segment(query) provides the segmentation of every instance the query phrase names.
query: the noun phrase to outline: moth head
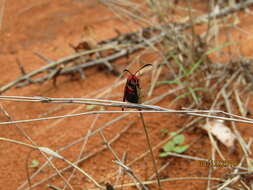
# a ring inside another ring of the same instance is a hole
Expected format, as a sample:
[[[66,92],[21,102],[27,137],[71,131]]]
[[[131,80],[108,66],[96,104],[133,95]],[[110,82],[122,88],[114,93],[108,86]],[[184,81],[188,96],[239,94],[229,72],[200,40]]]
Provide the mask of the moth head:
[[[137,76],[136,76],[138,73],[140,71],[144,68],[148,66],[152,66],[151,64],[147,64],[143,66],[137,70],[134,74],[129,71],[128,69],[124,69],[123,73],[124,72],[128,72],[129,74],[127,81],[127,85],[128,85],[133,88],[137,86],[139,86],[139,80]]]

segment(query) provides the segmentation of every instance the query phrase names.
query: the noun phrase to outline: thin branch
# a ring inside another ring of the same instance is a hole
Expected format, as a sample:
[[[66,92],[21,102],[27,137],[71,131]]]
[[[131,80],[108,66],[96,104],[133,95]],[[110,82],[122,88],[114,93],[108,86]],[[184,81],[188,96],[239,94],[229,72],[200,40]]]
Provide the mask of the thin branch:
[[[46,154],[38,149],[43,156],[44,156],[46,160],[48,160],[49,163],[51,167],[55,169],[55,170],[58,174],[63,180],[66,185],[72,190],[74,189],[72,187],[65,178],[59,173],[57,168],[56,167],[48,158]],[[21,134],[23,136],[35,146],[37,146],[37,144],[32,139],[25,131],[22,127],[15,125],[17,129]],[[28,161],[30,154],[28,154],[27,158],[26,167],[28,180],[30,188],[31,190],[31,182],[29,172],[28,165]],[[2,105],[0,105],[0,109],[8,119],[10,121],[14,120],[12,118],[4,108]],[[34,150],[36,150],[35,148]]]
[[[93,157],[99,153],[105,150],[106,150],[107,147],[104,144],[104,146],[95,152],[93,152],[89,154],[84,157],[83,157],[75,162],[73,163],[77,165],[80,163]],[[123,134],[134,124],[132,123],[131,123],[124,128],[115,136],[108,142],[111,143],[112,143],[118,140],[122,135]],[[58,173],[53,173],[55,174],[50,175],[38,182],[33,184],[32,187],[35,187],[41,184],[54,177],[58,175]],[[68,166],[60,170],[59,172],[62,173],[72,168],[71,164],[70,166],[69,164]],[[20,189],[24,187],[26,183],[24,183],[17,189]],[[35,177],[35,175],[32,175],[31,178]],[[47,164],[48,163],[43,164],[46,166]],[[83,141],[83,137],[81,140]],[[1,141],[1,137],[0,139]],[[60,152],[59,150],[58,152]],[[26,188],[25,190],[27,190]]]
[[[177,178],[173,178],[161,179],[161,181],[162,183],[174,181],[178,181],[191,180],[207,180],[210,178],[205,177],[179,177]],[[136,184],[131,183],[120,185],[114,186],[115,190],[116,189],[123,187],[131,187],[135,185]],[[149,181],[145,181],[141,182],[145,185],[148,185],[157,183],[157,181],[156,180],[153,180]],[[225,180],[221,178],[213,178],[215,177],[211,178],[209,179],[214,181],[224,182]],[[92,190],[99,190],[97,189],[89,189]]]
[[[144,186],[141,182],[141,181],[134,173],[129,167],[125,166],[123,162],[120,159],[117,154],[112,148],[110,144],[107,140],[105,136],[104,135],[102,130],[100,130],[100,134],[106,146],[111,152],[116,160],[117,161],[112,161],[122,167],[130,177],[132,177],[135,183],[136,183],[136,187],[140,190],[148,190],[147,187]],[[140,183],[140,187],[139,185]]]
[[[109,107],[128,108],[139,109],[150,110],[154,110],[154,112],[176,113],[188,114],[191,115],[195,115],[199,113],[202,113],[223,114],[227,116],[231,116],[233,118],[238,118],[242,119],[237,121],[241,123],[241,120],[245,120],[253,122],[253,119],[248,118],[234,114],[219,110],[195,110],[184,108],[181,110],[176,110],[164,108],[159,106],[142,104],[136,104],[123,102],[119,101],[107,100],[91,98],[61,98],[39,97],[35,97],[13,96],[0,96],[0,100],[9,101],[33,102],[50,103],[63,103],[78,104],[95,105]],[[143,112],[147,112],[145,111],[131,111],[128,113]],[[209,116],[203,115],[203,117],[207,117]],[[168,93],[171,94],[170,90]],[[211,114],[209,117],[212,118]],[[153,112],[151,111],[146,111],[149,112]],[[165,95],[167,95],[166,92]],[[164,97],[159,97],[162,98]],[[100,112],[103,113],[105,112]],[[93,114],[95,113],[90,113]],[[200,116],[202,115],[197,115]],[[220,118],[215,118],[218,119]]]
[[[170,162],[166,162],[162,167],[158,169],[158,174],[162,171],[166,169],[170,164]],[[151,180],[156,177],[156,173],[155,173],[151,175],[148,179]]]
[[[62,190],[62,189],[51,184],[48,184],[48,188],[52,189],[53,190]]]
[[[122,181],[124,177],[124,172],[121,167],[119,167],[119,171],[117,177],[116,176],[115,183],[113,184],[117,185],[118,184],[121,177],[122,177]],[[121,158],[123,164],[127,163],[126,162],[127,153],[125,151],[122,156],[122,160]]]
[[[77,159],[77,161],[80,160],[83,154],[89,139],[89,137],[90,137],[95,126],[95,124],[99,115],[96,115],[95,119],[91,122],[93,123],[91,124],[87,133],[87,138],[83,138],[83,142],[78,156]],[[68,179],[69,183],[70,181],[73,177],[75,173],[76,170],[74,169],[71,173],[71,174]],[[66,186],[62,189],[65,190]]]
[[[54,68],[59,65],[68,62],[72,61],[79,57],[84,55],[88,55],[95,52],[107,50],[116,48],[115,45],[113,46],[108,46],[91,50],[82,52],[81,53],[77,53],[73,55],[65,57],[54,62],[50,64],[48,64],[38,69],[24,75],[9,83],[5,85],[0,88],[0,94],[1,94],[7,90],[21,82],[31,78],[32,77],[41,73],[46,72],[52,68]],[[121,45],[117,47],[124,47],[127,45]]]
[[[4,16],[5,6],[6,1],[4,0],[1,1],[0,15],[0,31],[2,31],[3,25],[3,20]]]
[[[64,161],[72,167],[79,171],[81,173],[96,185],[98,188],[103,189],[105,189],[98,183],[97,183],[95,179],[91,177],[88,173],[83,170],[74,163],[71,162],[62,156],[57,153],[47,148],[43,147],[35,146],[30,144],[24,143],[23,142],[11,139],[5,138],[0,137],[0,141],[2,141],[14,143],[20,145],[26,146],[26,147],[41,151],[41,152],[46,153],[47,153],[54,156],[54,158],[57,158]],[[48,149],[49,150],[51,151],[49,153]],[[46,149],[47,151],[45,151]],[[70,185],[69,187],[71,187]]]
[[[148,149],[149,149],[152,160],[153,166],[154,169],[156,174],[157,182],[159,189],[159,190],[163,189],[161,187],[161,185],[158,172],[157,166],[156,164],[154,155],[152,149],[151,143],[147,129],[144,119],[143,113],[140,113],[141,123],[142,121],[142,126],[143,126],[146,138],[147,146],[148,144]]]
[[[137,185],[140,185],[142,190],[148,190],[148,188],[139,180],[131,169],[131,168],[128,167],[120,161],[113,161],[113,162],[123,168],[128,174],[134,178],[134,180],[138,181],[135,183],[138,188],[139,186]]]
[[[226,112],[218,110],[187,110],[185,109],[181,110],[177,110],[169,109],[158,106],[149,105],[141,104],[135,104],[122,102],[116,103],[104,103],[88,102],[84,102],[76,101],[76,102],[85,104],[96,105],[100,105],[105,106],[130,108],[141,109],[150,109],[148,110],[128,111],[124,111],[124,113],[166,113],[183,114],[196,116],[201,117],[217,119],[228,121],[231,121],[244,123],[253,124],[253,120],[245,117],[239,116],[234,114],[230,114]],[[48,120],[64,118],[80,116],[84,115],[101,114],[118,114],[123,112],[121,111],[90,111],[88,112],[84,112],[73,114],[69,114],[57,116],[38,118],[23,120],[0,122],[0,125],[23,123],[31,122]],[[216,114],[220,113],[223,114],[228,115],[231,117],[227,117],[212,115],[209,114]],[[51,99],[45,98],[47,99],[42,100],[42,102],[48,103],[52,103]],[[60,102],[55,102],[57,103],[61,103],[65,101],[58,101]],[[74,101],[68,101],[69,103]],[[234,119],[236,118],[242,118],[240,119]]]
[[[104,129],[121,120],[125,118],[129,115],[129,113],[125,113],[120,116],[119,116],[112,120],[106,123],[101,127],[93,132],[92,132],[91,136],[97,134],[99,131]],[[157,103],[169,95],[174,93],[181,89],[182,88],[178,88],[170,90],[154,98],[147,101],[146,102],[146,103],[150,103],[152,104]],[[61,152],[71,147],[72,146],[81,142],[87,138],[89,137],[87,135],[84,139],[82,138],[79,139],[73,142],[68,145],[57,150],[57,152]],[[94,153],[92,153],[83,158],[77,162],[75,163],[79,163],[91,157],[104,150],[105,150],[105,146],[98,151]],[[113,139],[109,142],[113,142],[118,139],[121,135],[121,134],[125,132],[133,123],[131,123],[125,128],[127,129],[124,129]],[[31,178],[33,178],[49,163],[45,162],[34,174],[32,174]],[[56,176],[58,174],[54,174],[41,181],[34,185],[35,186],[36,184],[36,186],[51,178],[52,177]],[[105,94],[109,92],[111,88],[105,88],[105,91],[101,93],[100,93],[98,97],[104,96]],[[22,183],[17,189],[18,190],[22,189],[27,183],[27,182]],[[82,106],[79,106],[73,113],[83,108]],[[68,167],[61,171],[63,171],[69,169]],[[52,159],[52,158],[53,157],[49,158]]]
[[[42,82],[48,79],[48,76],[44,76],[44,77],[38,80],[31,80],[31,77],[47,71],[60,65],[65,63],[70,62],[82,56],[111,49],[132,47],[132,44],[113,45],[109,44],[104,47],[99,48],[74,54],[75,55],[68,56],[46,65],[38,69],[24,75],[9,83],[5,85],[0,88],[0,94],[13,87],[23,82],[23,85],[31,83],[38,82]],[[196,18],[194,25],[199,24],[209,21],[211,19],[218,18],[229,14],[247,7],[253,4],[253,0],[247,0],[247,1],[235,5],[235,6],[223,9],[218,12],[216,11],[204,15]],[[78,65],[74,70],[82,68],[87,66],[85,65],[91,65],[103,63],[112,60],[116,59],[114,53],[110,59],[108,57],[100,59],[86,63]],[[147,40],[149,44],[150,43],[157,43],[163,39],[163,37],[167,35],[167,31],[164,31],[159,34]],[[191,23],[186,23],[172,29],[176,31],[181,31],[187,29],[192,26]],[[132,52],[140,49],[144,47],[148,43],[144,41],[134,46],[131,50]],[[123,56],[129,53],[129,50],[123,48],[119,53],[118,57]],[[68,69],[70,70],[61,71],[60,74],[66,74],[70,72],[73,72],[73,68]],[[112,39],[107,41],[113,41]],[[165,26],[161,28],[166,28]]]

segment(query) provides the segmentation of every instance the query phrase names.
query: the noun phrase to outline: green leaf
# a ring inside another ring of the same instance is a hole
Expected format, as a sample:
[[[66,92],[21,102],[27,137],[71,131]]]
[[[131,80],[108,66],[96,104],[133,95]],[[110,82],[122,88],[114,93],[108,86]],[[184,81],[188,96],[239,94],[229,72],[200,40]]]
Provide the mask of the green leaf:
[[[173,143],[177,145],[178,144],[183,144],[184,142],[184,138],[185,140],[184,135],[180,134],[182,135],[175,135],[177,136],[173,137],[173,140],[172,138]]]
[[[227,42],[215,48],[210,49],[203,55],[208,55],[214,52],[219,51],[224,48],[228,46],[235,45],[235,43],[231,42]]]
[[[188,92],[184,93],[180,95],[179,95],[175,98],[174,98],[170,104],[172,104],[178,101],[179,101],[179,100],[184,98],[190,94],[191,93]]]
[[[170,141],[166,143],[163,147],[164,152],[171,152],[174,148],[175,145],[173,141]]]
[[[86,108],[87,110],[91,110],[95,108],[97,106],[95,105],[87,105]]]
[[[180,154],[186,151],[189,147],[189,145],[186,145],[182,146],[175,146],[173,150],[173,152]]]
[[[171,132],[170,135],[172,136],[174,136],[178,133],[174,132]]]
[[[200,104],[199,103],[199,99],[196,93],[195,94],[195,90],[194,90],[190,87],[188,87],[188,89],[192,96],[196,105]]]
[[[178,84],[178,79],[174,79],[176,80],[171,80],[159,81],[155,84],[157,85],[167,85],[174,84]]]
[[[185,70],[184,66],[175,55],[172,54],[171,56],[174,60],[177,65],[178,65],[180,69],[184,74],[183,73],[184,77],[187,73],[186,68]]]
[[[37,160],[32,160],[32,162],[29,166],[29,168],[35,168],[39,166],[39,161]]]
[[[200,65],[201,64],[203,63],[202,59],[201,59],[194,64],[192,64],[186,75],[186,77],[190,76]]]
[[[167,129],[161,129],[160,132],[167,135],[169,132]]]
[[[230,46],[234,44],[235,43],[229,42],[227,42],[215,48],[210,49],[206,52],[203,55],[196,63],[191,65],[190,69],[187,71],[186,76],[187,77],[191,75],[199,66],[199,65],[203,63],[203,58],[208,55],[213,53],[214,52],[219,51],[224,48],[228,46]]]
[[[159,154],[159,157],[163,158],[168,156],[169,154],[169,152],[163,152]]]

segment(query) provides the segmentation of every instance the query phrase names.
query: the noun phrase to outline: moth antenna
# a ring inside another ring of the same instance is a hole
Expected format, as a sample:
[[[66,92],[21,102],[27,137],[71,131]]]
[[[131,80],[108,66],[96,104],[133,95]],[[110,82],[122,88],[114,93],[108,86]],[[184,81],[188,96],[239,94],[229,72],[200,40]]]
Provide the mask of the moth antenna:
[[[140,71],[146,67],[148,66],[152,66],[152,64],[146,64],[140,68],[136,71],[134,75],[135,75]]]
[[[133,75],[128,69],[124,69],[123,72],[127,72],[131,75]]]

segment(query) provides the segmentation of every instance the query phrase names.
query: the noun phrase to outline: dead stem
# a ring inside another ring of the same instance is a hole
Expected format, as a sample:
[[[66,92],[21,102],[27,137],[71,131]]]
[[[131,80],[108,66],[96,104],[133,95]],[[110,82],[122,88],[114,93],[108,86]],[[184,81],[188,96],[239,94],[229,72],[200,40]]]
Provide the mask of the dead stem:
[[[97,120],[99,115],[96,115],[94,120],[93,120],[87,133],[87,138],[83,138],[83,142],[78,156],[76,160],[78,160],[76,161],[80,160],[84,152],[90,136],[91,136],[91,134],[95,126],[95,124]],[[68,176],[68,181],[69,183],[72,178],[73,178],[76,171],[76,169],[73,169],[69,177]],[[66,184],[63,188],[63,190],[65,190],[66,186]]]
[[[49,160],[45,152],[41,151],[41,149],[40,148],[42,147],[39,147],[36,145],[25,143],[11,139],[0,137],[0,141],[3,141],[12,143],[20,145],[31,148],[35,150],[36,150],[40,151],[40,152],[47,160],[52,168],[56,171],[56,175],[59,175],[71,190],[75,190],[73,188],[68,182],[65,178],[65,177],[61,175],[61,174],[54,164]],[[28,189],[28,190],[33,187],[31,185]],[[31,180],[31,177],[30,178]]]
[[[181,89],[182,88],[178,88],[170,90],[144,103],[149,103],[151,104],[156,103],[160,101],[169,95],[174,93]],[[121,120],[125,118],[130,114],[128,113],[124,113],[123,115],[119,116],[112,120],[106,123],[101,127],[98,129],[100,130],[104,129]],[[77,140],[64,147],[63,147],[56,151],[60,153],[60,152],[69,148],[74,145],[83,141],[85,139],[81,138]],[[98,151],[90,154],[80,160],[74,163],[76,163],[77,164],[91,157],[104,150],[105,150],[105,146]],[[47,164],[47,162],[46,162],[30,177],[32,178],[36,176]],[[55,173],[47,178],[41,181],[34,185],[35,186],[36,186],[53,177],[57,175]],[[72,113],[73,113],[83,108],[83,106],[79,106],[78,108],[71,112]],[[25,181],[24,183],[17,188],[17,190],[23,188],[26,183]],[[72,167],[67,167],[60,171],[61,172],[62,172]],[[93,135],[97,133],[99,131],[97,130],[90,135]],[[101,94],[97,96],[99,97],[105,94],[103,93],[99,93]],[[132,123],[127,127],[129,128],[133,123]],[[111,89],[106,89],[106,93],[109,90]],[[55,124],[58,123],[57,121],[53,123]],[[123,134],[123,131],[122,132]],[[119,135],[118,136],[119,138]]]
[[[120,159],[116,152],[113,150],[110,144],[107,140],[103,133],[103,130],[100,130],[99,132],[107,148],[110,150],[114,157],[117,161],[115,161],[115,163],[122,167],[130,177],[132,177],[135,183],[137,188],[140,190],[148,190],[147,187],[145,187],[139,179],[129,167],[125,166],[125,164]],[[140,183],[140,188],[139,186]]]
[[[169,90],[166,92],[152,99],[145,102],[146,103],[154,104],[160,101],[169,95],[174,93],[181,89],[180,88],[176,88],[176,89]],[[128,113],[124,113],[124,114],[113,119],[104,124],[103,126],[98,129],[101,130],[102,130],[121,120],[125,118],[130,114]],[[81,142],[87,138],[88,138],[86,135],[85,139],[81,138],[57,150],[58,154],[59,153]],[[78,161],[74,162],[77,164],[85,160],[90,158],[106,149],[106,147],[101,148],[101,149],[94,153],[92,153],[86,156]],[[109,142],[111,143],[117,140],[121,135],[123,133],[131,126],[134,124],[132,123],[130,123],[126,128],[121,131],[119,135],[118,135]],[[34,178],[48,163],[49,162],[45,162],[34,174],[32,174],[31,178]],[[54,174],[36,184],[33,185],[36,186],[48,180],[57,175],[58,174]],[[105,91],[100,93],[97,97],[100,97],[107,93],[112,88],[104,88]],[[78,108],[71,112],[72,113],[74,113],[78,111],[84,107],[81,104]],[[18,190],[22,189],[27,183],[27,182],[22,183],[17,189]],[[63,172],[70,168],[72,168],[68,166],[60,171],[61,172]],[[91,136],[98,133],[98,130],[97,130],[93,132],[92,132]],[[54,125],[60,122],[59,121],[58,119],[57,121],[52,124]],[[50,160],[53,158],[52,157],[48,159]],[[63,119],[59,120],[62,121],[62,120]]]
[[[43,155],[49,154],[48,155],[54,156],[53,157],[61,160],[65,162],[69,165],[77,170],[91,181],[99,188],[102,189],[104,189],[99,183],[86,172],[79,167],[74,163],[73,163],[67,159],[57,153],[46,147],[42,147],[29,144],[25,143],[24,143],[21,141],[14,140],[12,139],[4,138],[0,137],[0,141],[3,141],[12,143],[24,146],[31,148],[35,150],[39,150]],[[75,190],[72,187],[65,178],[61,175],[56,167],[52,164],[51,166],[58,172],[57,174],[61,176],[68,185],[68,186],[71,190]],[[51,163],[51,161],[47,160]]]
[[[61,175],[55,165],[49,159],[46,154],[38,149],[37,150],[39,150],[41,154],[45,157],[46,161],[47,159],[49,164],[54,170],[55,168],[56,173],[61,177],[66,185],[72,190],[74,189],[72,187],[64,177],[64,176]],[[36,142],[32,140],[32,138],[27,134],[23,128],[17,125],[15,125],[15,126],[18,131],[23,136],[29,141],[31,142],[33,146],[33,150],[36,150],[35,146],[36,147],[37,146]],[[28,164],[28,160],[30,156],[31,152],[30,152],[27,157],[26,163],[27,179],[29,183],[29,189],[33,188],[32,187],[31,179],[29,173]],[[9,121],[13,121],[12,117],[9,114],[4,108],[1,104],[0,106],[0,109],[4,115],[8,118]],[[28,145],[26,144],[21,144],[26,146]],[[18,143],[13,141],[13,142],[18,144]],[[30,147],[32,147],[31,145]]]
[[[5,2],[6,4],[5,0],[2,0],[1,2],[0,15],[0,32],[2,30],[3,26],[3,22],[5,7]]]
[[[103,147],[96,151],[89,154],[74,162],[73,164],[77,165],[82,162],[91,158],[107,149],[108,148],[104,145]],[[134,123],[131,123],[124,128],[115,136],[109,141],[108,142],[108,143],[112,143],[118,140],[133,124]],[[33,184],[32,187],[35,187],[56,176],[59,174],[57,173],[53,173],[55,174],[50,175],[38,182]],[[31,176],[31,179],[35,177],[38,173],[39,172],[49,163],[47,162],[45,162],[42,167]],[[68,166],[60,170],[59,169],[59,173],[62,173],[72,168],[71,164],[70,166],[69,164]],[[27,183],[23,183],[17,190],[22,189],[26,184]],[[83,141],[83,138],[80,140]],[[59,152],[61,151],[56,151]],[[51,156],[51,158],[50,161],[52,158]],[[24,189],[27,190],[29,189]],[[1,141],[1,137],[0,139]]]
[[[161,179],[161,182],[167,182],[176,181],[193,180],[208,180],[208,178],[206,177],[180,177],[176,178],[173,178]],[[123,187],[131,187],[135,185],[136,184],[130,183],[126,184],[121,185],[123,186],[119,185],[114,187],[115,189]],[[145,185],[148,185],[157,183],[157,181],[156,180],[150,180],[152,181],[147,181],[141,182]],[[216,178],[212,177],[214,178],[210,178],[210,180],[222,182],[226,181],[225,180],[221,178]],[[98,190],[97,188],[95,189],[88,189],[91,190]]]
[[[253,124],[253,122],[251,119],[242,117],[240,118],[242,119],[236,119],[236,117],[241,117],[233,114],[232,114],[228,117],[219,116],[215,115],[210,115],[210,113],[214,114],[223,113],[227,113],[222,111],[216,110],[184,110],[186,109],[180,110],[174,110],[163,108],[165,110],[161,110],[160,111],[161,107],[156,106],[152,108],[156,109],[154,110],[134,111],[125,111],[125,113],[169,113],[190,115],[199,117],[217,119],[227,121],[231,121],[243,123]],[[87,111],[89,112],[84,112],[72,114],[61,115],[42,118],[37,118],[22,120],[8,121],[4,122],[0,122],[0,125],[13,124],[21,123],[25,123],[41,121],[58,119],[65,118],[81,116],[87,115],[106,114],[119,114],[123,112],[121,111]],[[132,105],[127,107],[131,107],[131,108],[135,107],[139,109],[143,108],[150,108],[153,106],[149,107],[148,105]],[[125,107],[127,106],[118,106],[121,107]]]
[[[147,128],[145,124],[143,113],[140,113],[140,116],[141,120],[144,130],[146,138],[146,141],[149,149],[153,164],[154,169],[156,174],[157,182],[159,189],[160,190],[162,190],[160,181],[157,167],[155,159],[152,148],[150,140],[148,133]]]
[[[48,188],[52,189],[53,190],[62,190],[62,189],[51,184],[48,184]]]
[[[158,169],[158,173],[159,173],[167,168],[170,164],[170,162],[166,162],[162,167]],[[156,177],[156,173],[155,173],[151,175],[148,179],[151,180]]]
[[[130,54],[131,53],[144,47],[148,44],[152,44],[157,43],[163,39],[168,33],[160,29],[162,27],[158,27],[162,32],[159,34],[135,45],[124,44],[118,45],[111,45],[110,42],[112,39],[107,44],[107,46],[96,49],[93,49],[89,51],[86,51],[69,56],[68,56],[46,65],[38,69],[24,75],[9,83],[5,85],[0,88],[0,94],[15,86],[21,86],[33,83],[40,83],[45,81],[49,79],[51,75],[46,75],[41,78],[33,80],[31,78],[36,75],[45,72],[47,73],[50,69],[55,68],[60,65],[70,62],[82,56],[106,50],[113,49],[121,48],[121,51],[115,53],[106,57],[100,58],[93,61],[81,64],[76,67],[61,71],[59,74],[67,74],[76,71],[80,70],[80,68],[84,68],[89,67],[92,65],[100,64],[104,64],[106,62],[114,60],[116,58],[127,55],[129,52],[126,48],[130,48]],[[214,11],[205,15],[203,15],[195,19],[195,25],[203,23],[209,21],[212,19],[224,16],[249,6],[253,3],[253,0],[249,0],[242,3],[236,4],[235,6],[224,9],[222,9],[218,12]],[[192,26],[192,23],[183,22],[183,24],[173,29],[178,32],[186,29]]]
[[[26,158],[26,170],[27,180],[29,185],[29,189],[32,189],[32,183],[30,177],[29,168],[28,164],[29,166],[29,159],[31,155],[31,153],[36,149],[32,149],[34,150],[31,150],[28,154]]]
[[[122,177],[122,182],[123,184],[124,176],[124,170],[123,172],[122,167],[119,167],[119,171],[117,176],[116,177],[114,185],[117,185],[118,184],[121,177]],[[126,163],[127,154],[125,151],[122,156],[122,160],[121,158],[123,164],[125,165]]]
[[[117,161],[112,161],[124,169],[126,172],[127,173],[133,178],[135,182],[134,183],[139,190],[148,190],[148,188],[139,180],[131,169],[125,165],[120,161],[119,161],[115,160]],[[139,186],[140,184],[140,188]]]

